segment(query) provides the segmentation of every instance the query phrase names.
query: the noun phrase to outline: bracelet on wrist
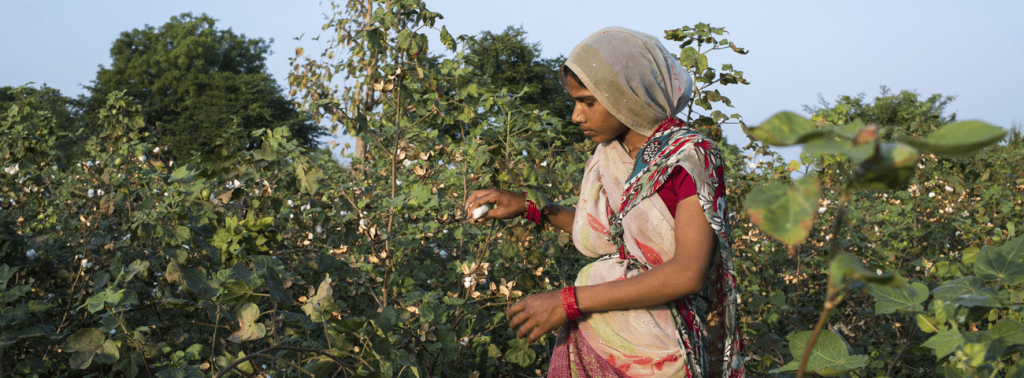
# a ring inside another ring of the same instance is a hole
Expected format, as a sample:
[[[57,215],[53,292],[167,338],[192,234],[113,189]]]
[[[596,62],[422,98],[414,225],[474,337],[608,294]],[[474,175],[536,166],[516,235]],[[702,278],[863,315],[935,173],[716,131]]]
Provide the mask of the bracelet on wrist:
[[[526,210],[525,214],[526,219],[536,224],[541,224],[541,211],[536,203],[530,200],[528,192],[524,192],[525,195],[527,195],[526,200]]]
[[[567,317],[571,321],[582,318],[583,316],[579,309],[577,304],[575,286],[569,286],[562,289],[560,293],[562,305]]]

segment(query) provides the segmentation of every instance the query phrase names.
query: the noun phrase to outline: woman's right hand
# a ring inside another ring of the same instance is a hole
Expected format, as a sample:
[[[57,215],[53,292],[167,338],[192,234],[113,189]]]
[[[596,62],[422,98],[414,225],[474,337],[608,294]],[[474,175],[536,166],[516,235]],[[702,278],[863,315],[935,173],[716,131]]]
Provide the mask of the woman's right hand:
[[[526,210],[526,195],[501,189],[486,189],[472,192],[469,196],[466,201],[464,210],[467,218],[471,221],[481,222],[488,219],[507,219],[516,217],[522,215]],[[493,204],[492,209],[486,213],[480,219],[472,219],[472,211],[481,206],[488,203]]]

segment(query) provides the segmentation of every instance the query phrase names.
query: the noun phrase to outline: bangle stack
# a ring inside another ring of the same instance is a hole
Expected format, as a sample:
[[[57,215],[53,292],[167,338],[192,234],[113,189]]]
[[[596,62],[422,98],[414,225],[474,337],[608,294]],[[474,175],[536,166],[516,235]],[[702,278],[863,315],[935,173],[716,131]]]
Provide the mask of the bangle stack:
[[[541,212],[537,204],[532,201],[527,196],[526,201],[526,211],[525,215],[526,219],[536,224],[541,224]],[[528,194],[529,193],[523,193]]]
[[[570,286],[563,288],[560,292],[562,305],[568,319],[571,321],[579,319],[583,317],[577,305],[576,297],[575,286]]]

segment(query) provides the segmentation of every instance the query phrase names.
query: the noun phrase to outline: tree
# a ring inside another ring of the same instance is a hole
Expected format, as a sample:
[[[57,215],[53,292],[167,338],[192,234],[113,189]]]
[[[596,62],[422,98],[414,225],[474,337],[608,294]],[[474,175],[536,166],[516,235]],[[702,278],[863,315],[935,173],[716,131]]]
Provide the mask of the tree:
[[[488,83],[496,89],[504,88],[511,93],[523,93],[519,100],[520,105],[527,111],[539,110],[549,112],[556,117],[564,121],[569,121],[573,110],[573,103],[558,80],[558,72],[565,60],[564,55],[553,58],[541,58],[540,44],[526,42],[526,31],[519,27],[508,26],[502,33],[496,34],[489,31],[482,31],[478,36],[470,37],[469,53],[477,59],[468,61],[467,65],[474,69],[470,77],[482,83]],[[570,140],[582,140],[583,136],[578,128],[570,127],[565,130]]]
[[[955,98],[954,96],[945,96],[934,94],[922,100],[916,92],[905,90],[895,93],[883,85],[879,95],[871,102],[865,102],[865,94],[861,93],[855,96],[844,95],[839,97],[833,105],[821,98],[817,106],[804,106],[805,111],[814,115],[814,120],[827,122],[834,125],[842,125],[859,118],[866,123],[873,123],[883,126],[893,126],[900,125],[900,130],[912,137],[935,130],[938,126],[956,121],[956,112],[947,116],[943,114],[946,108]]]
[[[59,156],[58,162],[62,164],[70,164],[84,153],[81,142],[85,139],[79,133],[82,127],[82,103],[78,100],[64,96],[59,90],[44,85],[40,88],[26,87],[12,87],[8,86],[0,87],[0,120],[7,118],[24,117],[23,121],[28,127],[22,130],[35,138],[63,134],[59,148],[43,153]]]
[[[266,69],[264,56],[269,52],[270,44],[261,38],[251,39],[228,30],[216,30],[214,19],[204,14],[197,17],[188,12],[172,18],[158,29],[151,26],[122,33],[110,50],[113,62],[109,68],[100,67],[85,104],[90,113],[103,107],[107,94],[120,90],[137,99],[145,110],[145,122],[155,127],[157,144],[163,146],[172,157],[182,159],[208,152],[218,144],[252,149],[260,140],[249,136],[253,130],[286,126],[301,144],[308,147],[317,147],[316,138],[324,134],[321,128],[293,107]]]

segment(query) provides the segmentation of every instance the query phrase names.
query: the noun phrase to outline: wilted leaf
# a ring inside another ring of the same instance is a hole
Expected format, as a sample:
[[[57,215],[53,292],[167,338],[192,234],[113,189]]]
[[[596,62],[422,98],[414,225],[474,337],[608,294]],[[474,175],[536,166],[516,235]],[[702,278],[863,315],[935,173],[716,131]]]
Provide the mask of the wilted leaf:
[[[239,322],[240,328],[229,337],[229,340],[236,343],[241,343],[247,341],[256,340],[264,337],[266,333],[266,328],[264,324],[256,322],[259,315],[259,310],[256,304],[247,302],[236,311],[235,315]]]
[[[88,367],[96,354],[103,350],[105,339],[101,332],[93,328],[86,328],[78,331],[70,337],[65,345],[65,351],[74,353],[69,362],[70,366],[75,369],[84,369]]]

